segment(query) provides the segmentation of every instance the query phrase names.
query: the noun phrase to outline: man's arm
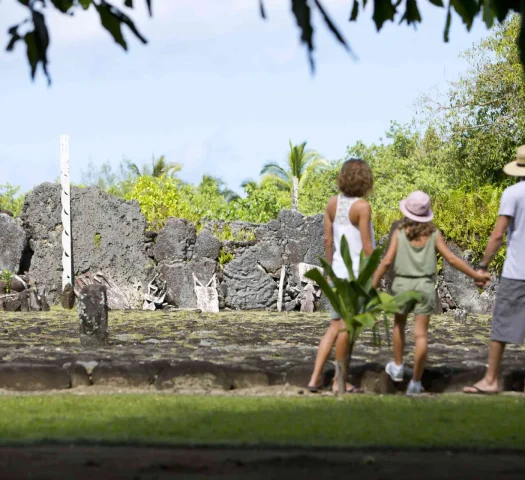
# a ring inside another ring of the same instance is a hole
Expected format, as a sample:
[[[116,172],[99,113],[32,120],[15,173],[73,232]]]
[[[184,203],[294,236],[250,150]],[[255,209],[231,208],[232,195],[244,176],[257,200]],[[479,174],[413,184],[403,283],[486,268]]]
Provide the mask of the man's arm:
[[[501,215],[499,215],[495,227],[489,239],[483,259],[479,266],[481,269],[486,269],[492,261],[500,249],[502,245],[505,234],[509,226],[512,217]]]

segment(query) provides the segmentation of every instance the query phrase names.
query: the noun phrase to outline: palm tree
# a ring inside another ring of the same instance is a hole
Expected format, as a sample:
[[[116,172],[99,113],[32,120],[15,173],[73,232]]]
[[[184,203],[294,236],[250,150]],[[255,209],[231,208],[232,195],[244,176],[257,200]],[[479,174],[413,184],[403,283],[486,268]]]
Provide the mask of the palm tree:
[[[316,150],[306,150],[306,141],[299,145],[294,145],[290,140],[290,151],[288,155],[285,168],[276,163],[272,162],[266,164],[261,171],[262,178],[261,184],[271,182],[284,189],[292,192],[292,210],[298,210],[298,203],[299,191],[311,174],[324,167],[327,163]]]
[[[200,191],[207,189],[211,190],[215,192],[219,195],[225,198],[226,201],[229,202],[239,199],[240,197],[237,193],[232,190],[228,188],[226,184],[221,178],[212,176],[213,175],[204,174],[200,183],[198,187]]]
[[[248,187],[249,187],[253,190],[259,187],[259,186],[255,180],[251,179],[247,179],[243,181],[240,186],[241,186],[246,193]]]
[[[157,159],[154,157],[152,157],[152,163],[151,167],[145,164],[143,165],[141,170],[135,163],[128,163],[128,168],[131,173],[137,177],[144,176],[162,177],[163,176],[173,176],[182,169],[182,165],[178,163],[173,162],[173,163],[166,162],[164,154]]]

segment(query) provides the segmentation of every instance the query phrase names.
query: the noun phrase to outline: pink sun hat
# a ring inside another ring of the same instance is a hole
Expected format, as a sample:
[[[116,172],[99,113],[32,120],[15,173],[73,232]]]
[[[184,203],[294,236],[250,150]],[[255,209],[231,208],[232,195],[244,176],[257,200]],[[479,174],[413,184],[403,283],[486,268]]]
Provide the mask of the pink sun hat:
[[[435,217],[431,209],[431,201],[429,196],[425,193],[421,191],[414,191],[405,200],[400,201],[400,210],[406,217],[414,221],[422,223],[430,222]]]

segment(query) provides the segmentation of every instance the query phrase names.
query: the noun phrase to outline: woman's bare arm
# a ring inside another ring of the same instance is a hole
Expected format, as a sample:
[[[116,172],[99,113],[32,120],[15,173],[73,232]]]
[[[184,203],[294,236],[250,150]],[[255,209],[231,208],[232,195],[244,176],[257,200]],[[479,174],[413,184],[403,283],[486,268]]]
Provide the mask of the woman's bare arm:
[[[326,208],[324,216],[324,239],[325,257],[327,262],[332,266],[333,254],[333,219],[335,211],[336,205],[336,197],[332,197],[329,201]]]
[[[397,252],[398,244],[398,230],[395,230],[392,236],[387,252],[385,256],[381,262],[374,275],[373,282],[373,286],[377,289],[379,285],[381,280],[392,264],[394,263]]]
[[[364,254],[369,258],[374,249],[373,246],[371,228],[371,207],[369,203],[363,200],[360,203],[358,213],[358,226],[360,233]]]

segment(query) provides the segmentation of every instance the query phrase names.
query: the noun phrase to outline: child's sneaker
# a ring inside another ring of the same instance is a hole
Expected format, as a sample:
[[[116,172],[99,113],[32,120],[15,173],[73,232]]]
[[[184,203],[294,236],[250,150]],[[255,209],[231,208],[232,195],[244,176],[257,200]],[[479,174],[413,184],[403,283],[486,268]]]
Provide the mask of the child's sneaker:
[[[403,381],[404,373],[404,369],[403,365],[398,366],[394,363],[396,362],[391,361],[386,365],[385,370],[386,372],[394,382],[401,382]]]
[[[411,380],[408,386],[407,391],[407,395],[412,396],[419,395],[419,394],[424,392],[424,389],[420,381],[418,382]]]

